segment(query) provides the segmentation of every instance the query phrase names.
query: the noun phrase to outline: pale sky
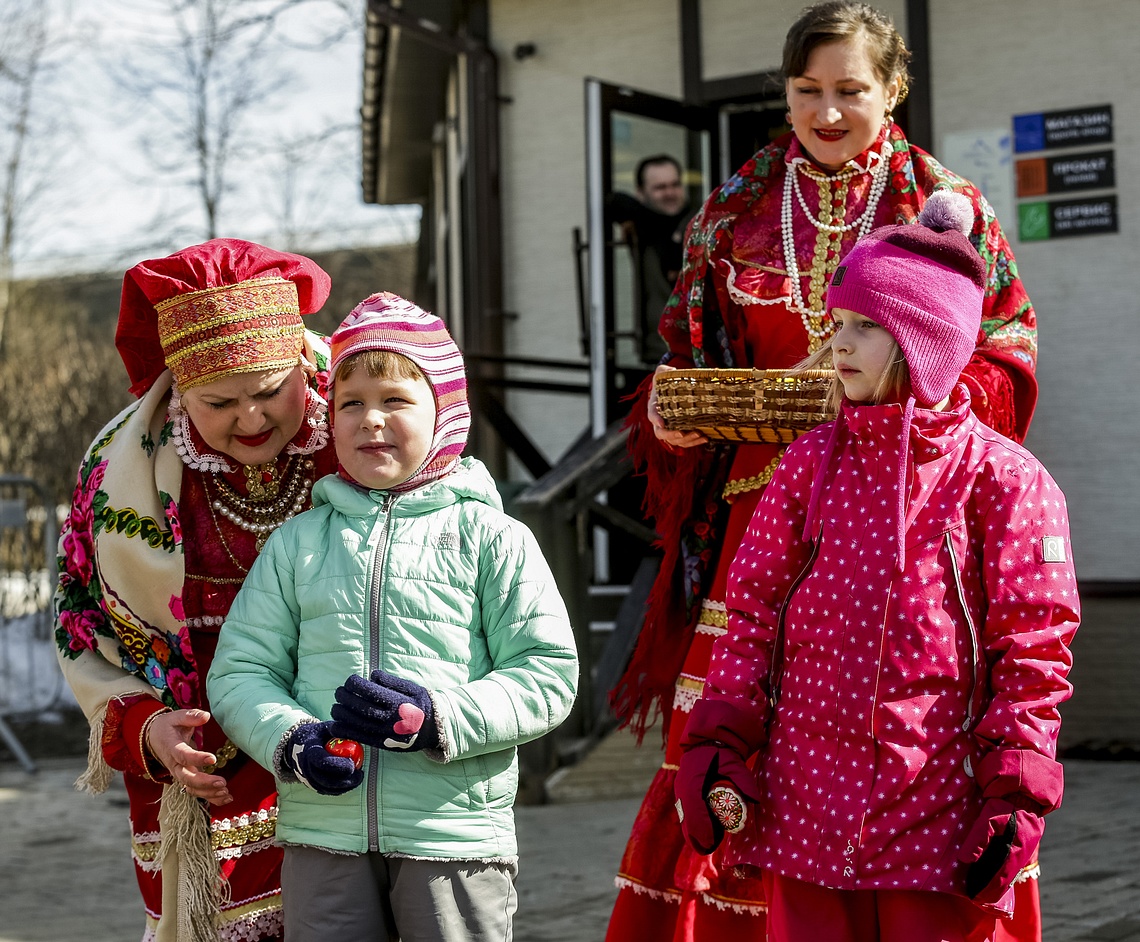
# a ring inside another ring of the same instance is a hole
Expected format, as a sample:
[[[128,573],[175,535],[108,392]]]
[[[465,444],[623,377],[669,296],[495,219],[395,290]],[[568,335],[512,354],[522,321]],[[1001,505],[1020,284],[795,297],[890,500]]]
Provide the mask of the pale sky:
[[[140,154],[138,138],[148,125],[138,119],[143,110],[108,79],[101,61],[142,62],[145,51],[170,33],[169,23],[158,11],[173,0],[72,0],[71,23],[85,24],[93,41],[76,42],[62,59],[52,82],[43,92],[67,107],[62,129],[53,133],[51,148],[36,155],[31,169],[48,179],[17,252],[17,274],[34,275],[63,271],[115,268],[204,239],[202,216],[191,192],[173,185]],[[362,33],[355,29],[337,47],[318,53],[294,49],[279,54],[283,74],[290,75],[290,87],[255,115],[260,139],[270,141],[310,134],[331,124],[352,126],[299,170],[296,217],[311,234],[299,248],[307,249],[413,241],[418,233],[419,208],[364,205],[361,199],[359,113],[362,67]],[[221,205],[219,235],[251,239],[286,249],[279,207],[284,190],[282,161],[243,162],[230,176],[235,188]],[[308,36],[321,12],[321,0],[313,0],[291,28],[295,35]],[[151,221],[163,214],[176,220],[180,229],[162,240]]]

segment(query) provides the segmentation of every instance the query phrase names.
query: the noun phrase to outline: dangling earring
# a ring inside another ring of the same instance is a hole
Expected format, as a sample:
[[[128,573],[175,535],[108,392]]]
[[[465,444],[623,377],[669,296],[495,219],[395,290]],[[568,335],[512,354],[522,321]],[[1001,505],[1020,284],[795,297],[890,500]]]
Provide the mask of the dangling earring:
[[[885,128],[889,129],[893,124],[893,104],[890,104],[885,110],[883,123]]]
[[[179,388],[176,381],[172,382],[171,391],[168,407],[168,414],[169,418],[176,420],[182,417],[185,413]]]

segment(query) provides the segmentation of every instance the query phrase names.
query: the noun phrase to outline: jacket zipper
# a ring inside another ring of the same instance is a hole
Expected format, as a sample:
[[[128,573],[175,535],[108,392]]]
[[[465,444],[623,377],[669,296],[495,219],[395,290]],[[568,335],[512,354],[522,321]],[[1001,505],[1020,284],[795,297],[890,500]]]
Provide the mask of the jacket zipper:
[[[967,605],[959,567],[959,561],[954,550],[950,531],[946,531],[944,540],[952,565],[953,575],[957,597],[965,617],[970,638],[972,655],[970,667],[971,677],[966,708],[966,715],[961,727],[963,732],[969,732],[974,722],[974,705],[978,679],[978,669],[980,653],[979,642],[975,625],[969,609]]]
[[[794,593],[810,573],[817,557],[822,539],[822,533],[812,543],[809,558],[802,570],[790,586],[780,610],[773,645],[772,656],[769,673],[769,688],[768,699],[773,714],[779,699],[779,689],[782,678],[783,666],[783,647],[786,613]],[[769,722],[773,719],[770,713]]]
[[[395,498],[392,494],[386,494],[380,505],[380,511],[384,516],[383,529],[373,551],[371,562],[372,577],[370,587],[369,636],[369,648],[370,652],[368,674],[380,667],[379,647],[381,638],[380,613],[380,595],[384,580],[391,525],[391,508]],[[367,791],[368,840],[370,852],[380,852],[377,802],[379,761],[374,759],[370,767]]]

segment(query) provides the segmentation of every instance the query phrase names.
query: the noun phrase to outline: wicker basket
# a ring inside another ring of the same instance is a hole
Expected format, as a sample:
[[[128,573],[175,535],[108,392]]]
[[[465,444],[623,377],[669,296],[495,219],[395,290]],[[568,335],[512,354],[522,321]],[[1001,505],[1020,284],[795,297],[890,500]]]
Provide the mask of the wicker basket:
[[[786,444],[818,425],[835,417],[827,407],[826,400],[834,375],[832,370],[810,370],[790,377],[782,370],[721,369],[681,369],[659,373],[655,380],[658,409],[668,430],[697,431],[714,441]]]

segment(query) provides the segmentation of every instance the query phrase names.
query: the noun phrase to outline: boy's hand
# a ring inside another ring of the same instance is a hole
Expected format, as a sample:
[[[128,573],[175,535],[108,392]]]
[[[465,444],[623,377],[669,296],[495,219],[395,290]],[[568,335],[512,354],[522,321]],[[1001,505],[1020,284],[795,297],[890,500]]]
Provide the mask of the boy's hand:
[[[371,672],[371,681],[354,674],[334,692],[336,701],[331,711],[335,736],[352,739],[379,748],[395,751],[414,751],[439,747],[439,739],[431,697],[426,688],[413,681],[400,678],[381,670]]]
[[[333,735],[330,731],[331,721],[303,723],[290,733],[284,749],[284,761],[300,781],[322,795],[341,795],[360,785],[363,780],[363,771],[357,768],[351,758],[333,755],[324,748]]]

